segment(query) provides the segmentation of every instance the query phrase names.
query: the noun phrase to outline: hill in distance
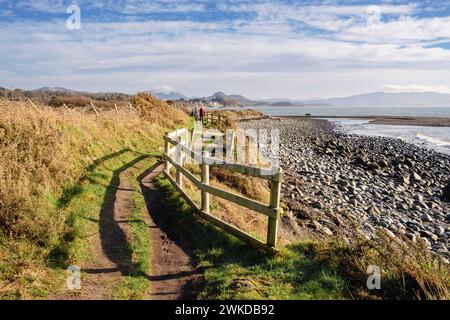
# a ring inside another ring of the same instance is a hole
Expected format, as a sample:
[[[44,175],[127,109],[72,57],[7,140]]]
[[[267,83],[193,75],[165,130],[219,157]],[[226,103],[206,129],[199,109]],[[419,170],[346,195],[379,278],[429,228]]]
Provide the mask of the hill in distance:
[[[189,98],[181,93],[173,91],[174,92],[165,92],[153,91],[149,91],[145,93],[148,93],[158,98],[159,99],[167,101],[168,100],[189,100]]]
[[[77,91],[69,89],[62,87],[43,87],[31,91],[34,91],[32,92],[49,93],[53,92],[68,93],[77,93]]]
[[[394,93],[384,92],[375,92],[371,93],[358,95],[347,97],[318,100],[313,102],[328,105],[347,107],[403,107],[408,106],[413,107],[450,106],[450,94],[429,92]]]
[[[118,92],[99,92],[79,91],[70,89],[63,87],[44,87],[29,91],[33,93],[54,94],[58,94],[56,95],[65,94],[84,95],[93,96],[128,96],[130,95]]]
[[[235,106],[240,105],[245,101],[241,101],[236,97],[240,97],[237,95],[228,95],[222,92],[218,92],[211,96],[204,99],[211,102],[216,102],[221,104],[225,106]],[[242,98],[246,100],[246,99],[247,98],[243,97]]]
[[[381,92],[374,92],[344,97],[340,97],[325,99],[291,100],[293,99],[267,99],[260,101],[256,101],[251,105],[282,106],[314,106],[318,107],[325,106],[350,107],[417,107],[450,106],[450,94],[430,92],[407,92],[403,93]]]
[[[217,92],[211,96],[200,98],[191,99],[190,101],[195,102],[202,102],[204,103],[215,102],[227,107],[234,107],[246,105],[250,105],[254,103],[253,101],[241,95],[237,94],[235,94],[229,95],[223,92],[219,91],[220,92]]]
[[[154,90],[147,92],[162,100],[184,100],[194,102],[216,102],[227,107],[264,105],[269,106],[316,106],[359,107],[405,107],[450,106],[450,94],[431,92],[407,92],[403,93],[381,92],[368,93],[344,97],[339,97],[327,99],[310,99],[306,100],[288,99],[275,99],[253,100],[239,94],[233,94],[229,95],[221,91],[217,92],[211,96],[200,98],[193,98],[176,91],[168,92],[162,92]],[[95,93],[72,90],[62,87],[43,87],[32,91],[16,90],[31,93],[27,96],[44,95],[81,95],[101,100],[114,99],[124,100],[131,96],[121,93]]]

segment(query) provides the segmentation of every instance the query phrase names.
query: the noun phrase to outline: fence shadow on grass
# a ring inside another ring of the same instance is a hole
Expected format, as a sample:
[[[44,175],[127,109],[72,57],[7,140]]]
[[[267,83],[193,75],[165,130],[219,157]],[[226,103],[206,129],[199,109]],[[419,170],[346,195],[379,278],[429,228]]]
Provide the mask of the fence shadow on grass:
[[[115,214],[117,203],[117,192],[119,191],[120,185],[121,174],[148,157],[144,155],[141,155],[114,171],[105,195],[99,217],[99,225],[100,239],[103,252],[108,258],[112,262],[117,266],[117,270],[121,272],[124,275],[128,275],[133,271],[132,252],[131,245],[128,241],[127,236],[123,229],[120,226],[123,221],[116,220]]]
[[[71,202],[72,200],[83,192],[83,184],[86,180],[92,183],[96,183],[95,179],[99,174],[95,173],[95,169],[102,164],[107,161],[120,156],[131,151],[127,148],[121,150],[102,157],[95,160],[85,169],[85,174],[82,175],[74,185],[64,189],[62,195],[57,202],[57,208],[59,209],[67,207]]]

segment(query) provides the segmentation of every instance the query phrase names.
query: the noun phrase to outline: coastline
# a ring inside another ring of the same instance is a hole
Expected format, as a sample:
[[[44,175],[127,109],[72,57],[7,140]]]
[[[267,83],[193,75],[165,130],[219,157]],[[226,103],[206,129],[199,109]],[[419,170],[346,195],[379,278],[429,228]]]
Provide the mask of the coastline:
[[[271,118],[290,119],[302,118],[325,119],[339,119],[362,120],[370,120],[369,124],[391,125],[414,126],[442,127],[450,127],[450,118],[442,117],[405,117],[379,116],[373,117],[375,116],[313,116],[309,117],[305,116],[274,116]]]
[[[265,129],[275,128],[280,130],[280,163],[286,173],[283,188],[283,201],[289,209],[285,219],[290,224],[306,232],[322,236],[338,235],[350,243],[359,233],[368,239],[376,237],[378,229],[383,229],[392,239],[406,239],[424,242],[429,249],[443,257],[446,261],[450,260],[450,199],[446,199],[444,195],[450,187],[450,156],[420,147],[395,138],[351,135],[340,132],[331,121],[309,117],[272,117],[272,118],[241,122],[240,128]],[[353,227],[356,222],[359,228]]]

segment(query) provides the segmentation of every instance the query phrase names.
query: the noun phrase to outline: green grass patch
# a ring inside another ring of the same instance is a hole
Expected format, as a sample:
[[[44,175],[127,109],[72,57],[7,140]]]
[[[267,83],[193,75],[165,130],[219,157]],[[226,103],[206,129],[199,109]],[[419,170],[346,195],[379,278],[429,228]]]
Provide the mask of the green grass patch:
[[[449,266],[437,256],[430,253],[423,242],[394,241],[380,230],[378,238],[370,240],[355,238],[352,244],[346,243],[338,238],[322,241],[299,242],[281,249],[280,254],[274,257],[268,257],[201,219],[193,219],[194,212],[180,196],[167,180],[162,177],[157,181],[174,207],[174,211],[180,212],[180,224],[191,239],[201,266],[205,267],[205,287],[200,297],[204,299],[315,299],[364,299],[409,300],[414,299],[448,300],[450,290],[449,285]],[[367,267],[372,265],[379,266],[381,271],[381,290],[368,290],[366,283],[368,279]]]
[[[65,288],[66,270],[67,265],[80,265],[92,256],[90,239],[99,229],[99,214],[105,201],[114,189],[111,185],[115,178],[116,171],[143,155],[163,152],[163,133],[189,124],[189,118],[183,111],[147,95],[136,96],[134,110],[121,112],[120,118],[113,112],[100,112],[99,116],[93,116],[90,112],[70,111],[39,106],[39,112],[35,112],[27,103],[0,101],[0,191],[0,299],[25,299],[46,298],[56,294]]]
[[[149,227],[145,220],[144,215],[147,215],[145,199],[141,191],[140,184],[138,180],[139,176],[156,163],[155,159],[146,159],[138,166],[144,168],[135,172],[131,180],[131,185],[134,190],[133,199],[134,208],[129,220],[129,224],[132,233],[131,248],[133,267],[132,273],[122,279],[117,283],[113,285],[113,298],[123,300],[134,300],[143,299],[146,293],[149,289],[149,281],[147,276],[150,272],[151,252],[151,247]]]
[[[193,219],[193,212],[166,179],[159,177],[158,182],[159,186],[163,189],[168,200],[180,214],[180,224],[191,240],[196,250],[195,252],[200,264],[204,268],[205,286],[200,298],[205,299],[343,299],[348,298],[344,280],[333,270],[316,257],[313,243],[302,243],[285,248],[278,256],[270,257],[254,249],[210,224],[200,219]]]

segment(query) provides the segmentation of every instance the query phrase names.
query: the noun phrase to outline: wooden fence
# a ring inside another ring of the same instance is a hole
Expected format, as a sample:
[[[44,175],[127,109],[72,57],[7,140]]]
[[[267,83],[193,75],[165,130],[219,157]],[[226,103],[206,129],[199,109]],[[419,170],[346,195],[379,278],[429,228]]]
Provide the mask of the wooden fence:
[[[188,129],[180,129],[171,133],[167,133],[164,137],[165,142],[164,165],[164,174],[171,183],[180,193],[191,206],[199,213],[201,217],[229,233],[246,242],[252,246],[270,253],[276,253],[278,221],[279,215],[281,211],[280,206],[280,191],[282,175],[282,170],[278,167],[270,169],[272,170],[237,164],[231,164],[219,159],[212,158],[205,152],[199,154],[191,150],[191,147],[185,142],[193,140],[188,138],[190,134]],[[210,194],[218,197],[268,216],[267,239],[263,242],[249,234],[233,226],[210,214]],[[210,185],[209,167],[219,167],[255,177],[266,179],[270,181],[270,203],[267,205],[245,197],[240,195],[228,192]],[[199,207],[189,196],[184,190],[183,181],[185,177],[201,191],[201,206]],[[199,179],[184,167],[183,167],[188,157],[201,163],[201,179]],[[172,166],[176,169],[176,175],[174,179],[171,175],[170,170]]]

